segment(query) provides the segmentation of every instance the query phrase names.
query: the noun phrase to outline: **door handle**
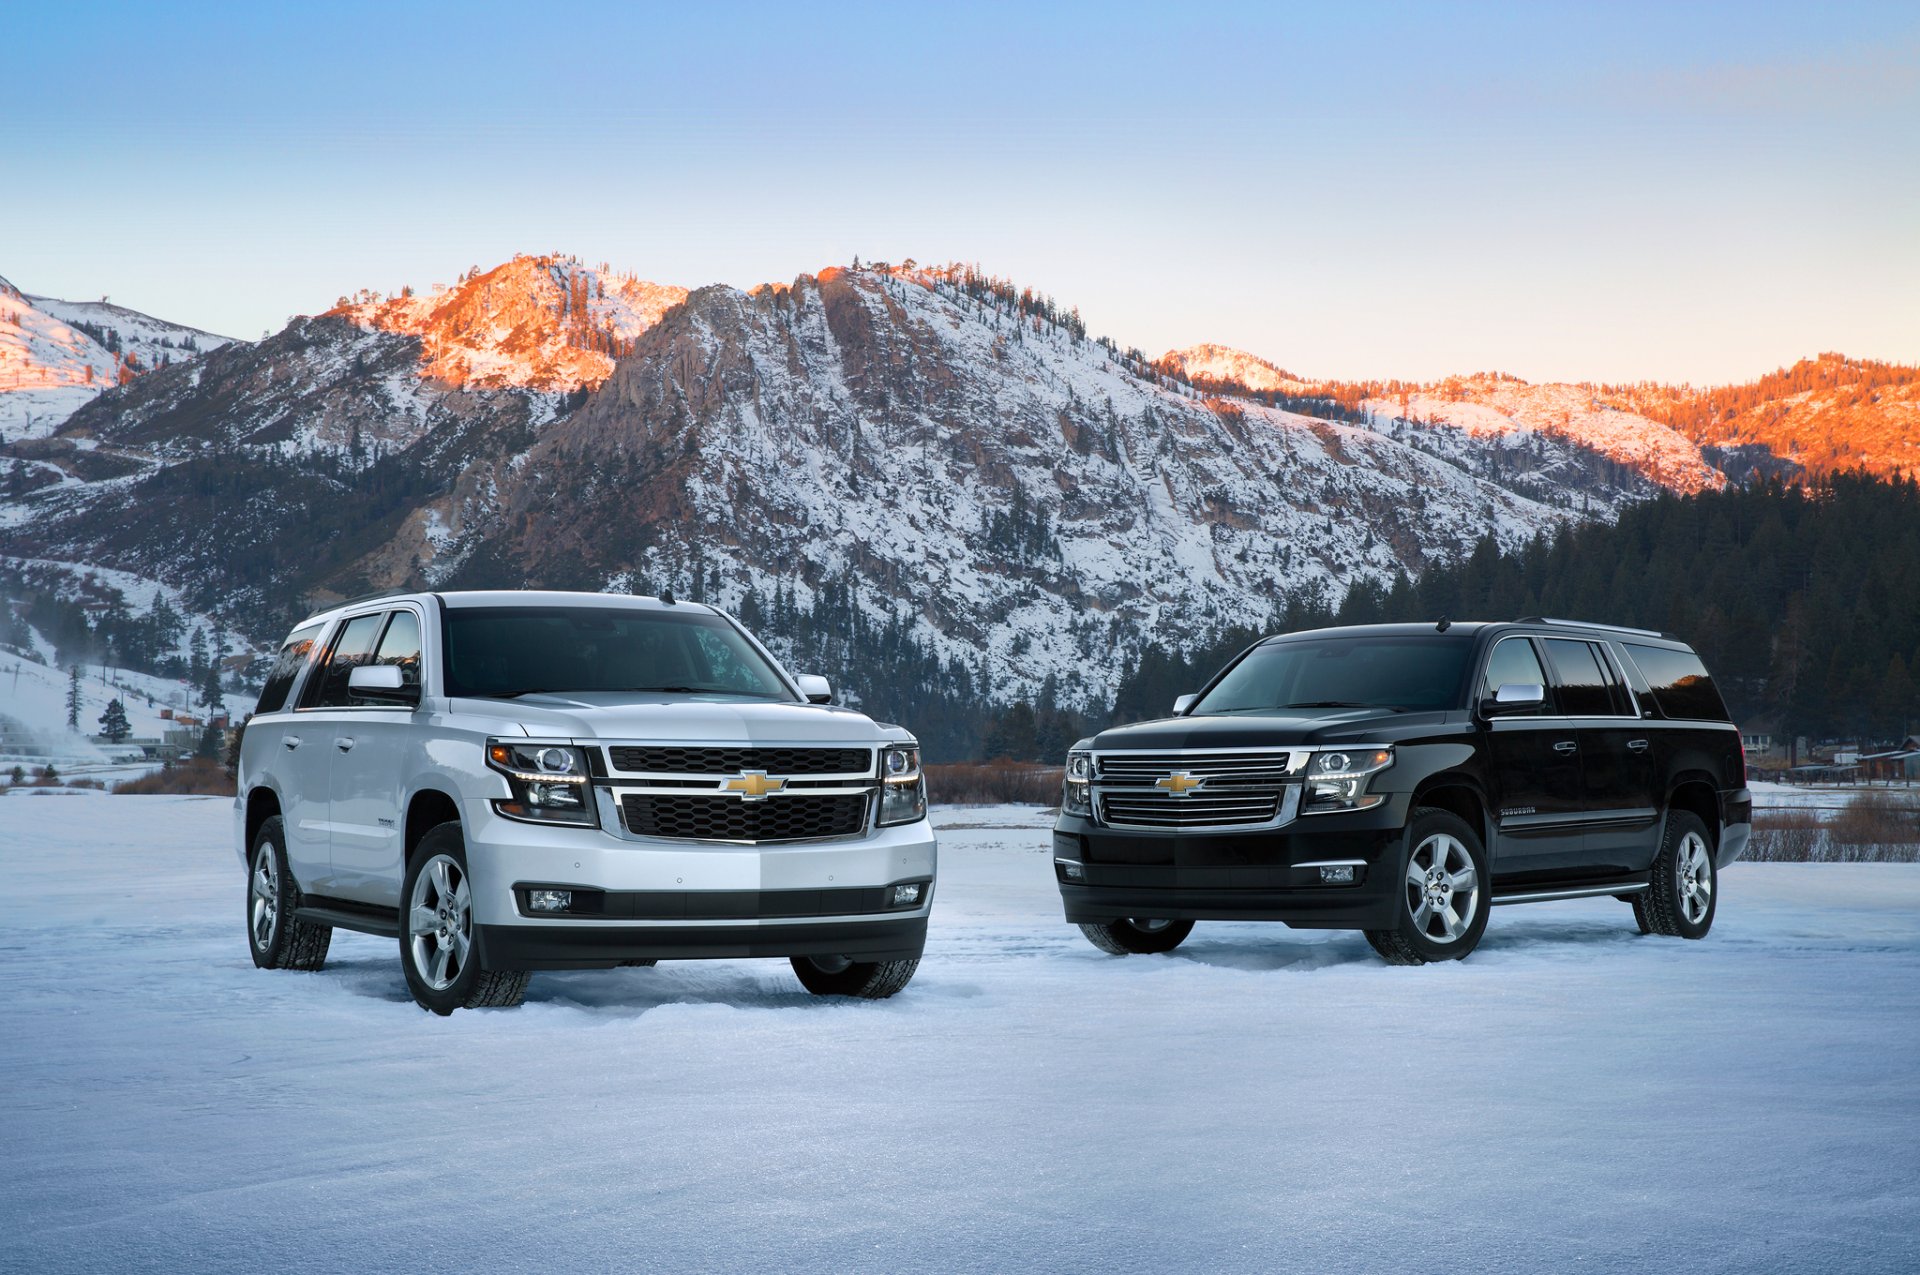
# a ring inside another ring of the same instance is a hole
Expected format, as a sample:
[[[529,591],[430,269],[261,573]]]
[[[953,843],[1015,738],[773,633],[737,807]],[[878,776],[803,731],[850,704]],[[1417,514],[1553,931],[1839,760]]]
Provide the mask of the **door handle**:
[[[1560,741],[1552,745],[1554,751],[1565,754],[1571,754],[1577,752],[1577,743],[1574,741]]]
[[[302,741],[301,737],[296,735],[288,735],[283,738],[284,747],[289,750],[297,749],[301,745]]]
[[[343,752],[350,751],[354,746],[356,740],[352,737],[342,737],[335,740],[336,747]]]
[[[1629,740],[1627,746],[1629,750],[1638,753],[1643,753],[1647,751],[1649,744],[1647,740],[1643,739]]]

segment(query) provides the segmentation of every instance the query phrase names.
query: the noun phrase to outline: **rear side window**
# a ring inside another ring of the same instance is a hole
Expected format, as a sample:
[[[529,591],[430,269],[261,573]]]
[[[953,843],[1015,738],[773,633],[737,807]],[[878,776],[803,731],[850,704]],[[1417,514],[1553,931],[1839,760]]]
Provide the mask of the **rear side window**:
[[[312,653],[312,648],[322,632],[322,624],[313,624],[296,629],[285,640],[268,674],[256,707],[256,713],[271,713],[280,711],[284,707],[293,684],[302,668],[306,665]]]
[[[1722,698],[1699,657],[1690,651],[1651,647],[1627,643],[1626,650],[1648,682],[1655,700],[1666,718],[1724,721],[1730,720]]]
[[[310,679],[301,702],[303,708],[337,707],[348,705],[347,682],[352,668],[369,661],[386,612],[356,617],[348,621],[333,642],[323,664]]]
[[[1555,677],[1555,684],[1561,712],[1568,716],[1615,716],[1628,714],[1623,689],[1617,686],[1598,652],[1590,642],[1564,639],[1547,639],[1544,643]]]

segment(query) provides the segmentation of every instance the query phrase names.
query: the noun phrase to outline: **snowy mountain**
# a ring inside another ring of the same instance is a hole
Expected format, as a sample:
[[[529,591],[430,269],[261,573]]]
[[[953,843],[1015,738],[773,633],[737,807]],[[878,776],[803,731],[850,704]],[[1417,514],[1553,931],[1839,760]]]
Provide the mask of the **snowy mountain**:
[[[424,297],[407,289],[394,298],[346,299],[333,311],[367,330],[415,336],[421,340],[423,365],[434,379],[462,385],[571,391],[600,384],[612,371],[614,358],[628,352],[641,334],[687,296],[686,288],[650,283],[603,266],[592,270],[571,258],[519,256],[486,274],[472,273],[451,288],[440,286]]]
[[[1433,385],[1308,382],[1246,352],[1215,345],[1203,345],[1170,352],[1162,360],[1197,382],[1228,392],[1240,389],[1268,395],[1315,397],[1358,405],[1370,427],[1419,425],[1434,431],[1456,431],[1498,450],[1518,441],[1538,439],[1569,445],[1626,467],[1659,486],[1683,492],[1722,488],[1727,480],[1692,439],[1670,425],[1633,413],[1594,387],[1566,384],[1533,385],[1514,377],[1490,374],[1451,378]]]
[[[230,339],[155,318],[108,302],[72,302],[25,294],[0,277],[0,443],[48,435],[76,410],[106,389],[148,371],[226,345]]]

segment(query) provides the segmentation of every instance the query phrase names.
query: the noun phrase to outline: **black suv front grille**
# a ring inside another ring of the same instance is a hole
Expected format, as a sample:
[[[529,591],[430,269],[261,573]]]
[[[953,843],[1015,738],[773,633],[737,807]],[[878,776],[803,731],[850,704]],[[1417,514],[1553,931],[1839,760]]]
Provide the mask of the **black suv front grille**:
[[[772,842],[853,836],[865,831],[868,798],[866,793],[831,795],[777,795],[761,801],[747,801],[733,796],[630,794],[624,797],[621,808],[628,831],[634,835],[693,840]]]
[[[875,772],[874,754],[870,748],[722,747],[631,746],[608,748],[612,765],[618,771],[643,774],[688,774],[724,776],[751,770],[762,771],[774,775],[869,775]]]

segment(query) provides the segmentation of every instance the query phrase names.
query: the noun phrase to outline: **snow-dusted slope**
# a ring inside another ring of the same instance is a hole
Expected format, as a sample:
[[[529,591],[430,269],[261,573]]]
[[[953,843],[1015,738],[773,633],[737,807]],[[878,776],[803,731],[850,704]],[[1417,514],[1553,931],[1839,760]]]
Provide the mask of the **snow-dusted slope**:
[[[1372,427],[1397,423],[1463,432],[1469,439],[1506,450],[1537,437],[1579,447],[1631,471],[1653,484],[1683,493],[1725,486],[1726,477],[1708,461],[1697,444],[1672,426],[1628,410],[1616,398],[1592,386],[1555,383],[1536,385],[1511,377],[1495,375],[1457,377],[1433,384],[1307,382],[1245,351],[1209,344],[1168,352],[1161,361],[1192,381],[1228,392],[1241,388],[1256,394],[1323,397],[1365,412]],[[1440,451],[1460,450],[1439,442]]]
[[[393,298],[364,297],[334,310],[365,329],[419,337],[422,345],[422,364],[432,378],[453,384],[569,391],[598,385],[611,373],[615,357],[629,351],[639,336],[688,295],[685,288],[650,283],[603,267],[592,269],[571,258],[519,256],[488,273],[469,275],[453,288],[437,286],[426,296],[407,291]]]
[[[0,278],[0,443],[50,434],[77,409],[108,388],[144,372],[225,345],[227,339],[104,302],[71,302],[25,294]]]

